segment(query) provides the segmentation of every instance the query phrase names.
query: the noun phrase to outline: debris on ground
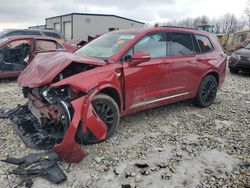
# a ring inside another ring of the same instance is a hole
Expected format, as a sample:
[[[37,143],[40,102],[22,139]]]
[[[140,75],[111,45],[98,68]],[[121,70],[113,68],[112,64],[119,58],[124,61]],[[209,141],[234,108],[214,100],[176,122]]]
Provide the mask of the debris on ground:
[[[50,152],[36,153],[32,153],[27,155],[27,156],[20,158],[14,158],[8,157],[5,159],[1,161],[3,162],[13,164],[19,166],[14,170],[8,173],[11,174],[18,175],[22,176],[23,180],[14,187],[16,187],[24,185],[29,188],[32,187],[34,179],[38,177],[42,177],[56,184],[59,184],[67,180],[67,177],[59,167],[57,163],[60,159],[59,156],[55,152],[49,151]]]

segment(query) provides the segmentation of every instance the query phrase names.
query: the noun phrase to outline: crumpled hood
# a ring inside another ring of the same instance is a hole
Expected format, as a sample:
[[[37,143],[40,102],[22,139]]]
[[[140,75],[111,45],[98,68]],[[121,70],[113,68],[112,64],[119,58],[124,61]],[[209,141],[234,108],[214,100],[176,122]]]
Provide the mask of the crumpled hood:
[[[244,48],[240,49],[234,52],[236,54],[242,56],[250,57],[250,49],[247,49]]]
[[[95,58],[88,57],[78,54],[74,53],[62,52],[50,52],[48,53],[43,53],[37,54],[33,61],[32,61],[30,65],[29,64],[20,75],[18,79],[18,85],[21,87],[28,87],[32,88],[41,86],[45,85],[49,83],[64,69],[73,62],[88,64],[95,65],[106,65],[106,62]]]

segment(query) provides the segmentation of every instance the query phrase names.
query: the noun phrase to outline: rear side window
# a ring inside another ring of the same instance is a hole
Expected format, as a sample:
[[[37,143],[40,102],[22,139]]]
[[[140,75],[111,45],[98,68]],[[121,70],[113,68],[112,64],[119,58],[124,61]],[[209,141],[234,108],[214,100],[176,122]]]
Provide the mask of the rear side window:
[[[200,48],[200,52],[203,53],[209,52],[213,50],[213,47],[210,41],[206,36],[196,35],[195,36],[195,37]]]
[[[62,39],[62,38],[59,34],[52,32],[44,32],[45,35],[50,37],[59,38],[57,39]]]
[[[177,56],[190,55],[194,54],[193,43],[191,34],[187,33],[172,33],[171,53],[171,56]]]

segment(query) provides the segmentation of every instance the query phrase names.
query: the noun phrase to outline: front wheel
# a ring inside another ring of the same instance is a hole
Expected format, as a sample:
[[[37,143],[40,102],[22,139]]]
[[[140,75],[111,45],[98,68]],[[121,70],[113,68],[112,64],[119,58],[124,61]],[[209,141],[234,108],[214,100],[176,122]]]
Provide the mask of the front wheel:
[[[92,103],[93,107],[98,115],[106,125],[107,127],[107,134],[106,139],[110,137],[115,131],[116,128],[119,123],[120,114],[119,113],[119,108],[117,104],[113,98],[105,94],[98,94],[93,98]],[[78,130],[77,137],[77,141],[81,144],[93,144],[101,142],[102,141],[98,140],[87,128],[87,131],[83,134],[81,130]]]
[[[204,108],[210,106],[214,101],[216,97],[218,86],[218,84],[216,78],[212,75],[208,75],[203,79],[201,83],[198,91],[196,96],[194,100],[194,103],[198,106]]]

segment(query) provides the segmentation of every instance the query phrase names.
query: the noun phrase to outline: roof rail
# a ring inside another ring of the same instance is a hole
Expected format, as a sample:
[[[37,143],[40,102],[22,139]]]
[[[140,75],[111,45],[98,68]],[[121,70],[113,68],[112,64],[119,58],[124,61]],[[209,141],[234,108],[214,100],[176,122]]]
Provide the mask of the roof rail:
[[[159,26],[162,27],[166,27],[177,28],[190,29],[195,30],[199,30],[195,28],[186,27],[178,26]]]

